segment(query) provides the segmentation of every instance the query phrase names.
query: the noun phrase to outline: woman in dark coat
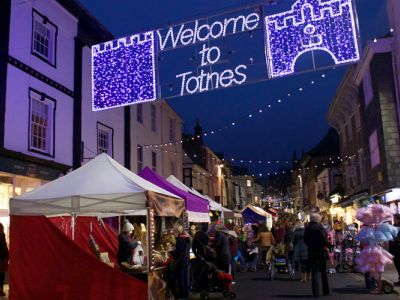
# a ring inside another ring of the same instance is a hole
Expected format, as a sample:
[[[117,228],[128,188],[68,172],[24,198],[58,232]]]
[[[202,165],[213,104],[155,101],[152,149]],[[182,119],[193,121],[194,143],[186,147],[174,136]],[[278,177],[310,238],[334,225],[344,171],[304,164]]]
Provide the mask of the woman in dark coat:
[[[133,233],[134,227],[128,220],[126,220],[121,230],[121,232],[118,237],[119,244],[118,249],[117,257],[118,265],[122,265],[120,264],[125,263],[131,264],[132,252],[137,246],[138,244],[136,241],[132,241],[131,236],[132,231]]]
[[[0,296],[5,296],[4,289],[3,289],[5,278],[5,274],[8,270],[8,266],[9,254],[7,245],[5,237],[4,228],[2,224],[0,222]]]
[[[304,241],[304,233],[305,231],[303,223],[299,222],[295,225],[295,230],[293,234],[293,241],[292,239],[293,247],[293,258],[299,267],[301,272],[301,281],[305,283],[308,279],[309,270],[308,257],[308,251],[307,246]]]
[[[176,241],[175,249],[171,253],[175,265],[174,270],[171,270],[169,278],[169,282],[170,288],[176,300],[177,299],[189,299],[189,271],[190,249],[190,235],[184,231],[182,226],[177,226],[174,230]]]

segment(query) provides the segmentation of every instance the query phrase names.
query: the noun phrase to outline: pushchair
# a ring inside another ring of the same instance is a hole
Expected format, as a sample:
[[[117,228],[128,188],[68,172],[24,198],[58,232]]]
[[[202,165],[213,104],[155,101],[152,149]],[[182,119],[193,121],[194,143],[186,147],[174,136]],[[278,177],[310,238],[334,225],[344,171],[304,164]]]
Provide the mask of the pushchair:
[[[267,254],[266,260],[267,268],[267,277],[271,280],[275,279],[278,273],[284,274],[288,274],[292,279],[294,275],[294,269],[292,263],[287,254],[285,250],[285,245],[281,243],[275,246],[271,246]]]
[[[197,254],[196,259],[192,260],[192,264],[196,265],[192,267],[197,270],[193,275],[192,280],[192,292],[196,292],[200,293],[200,299],[209,299],[209,293],[221,293],[225,297],[229,297],[232,299],[236,298],[236,294],[232,290],[232,275],[219,270],[216,267],[213,263],[205,260],[202,256]]]
[[[335,249],[335,256],[337,263],[336,270],[338,273],[351,272],[357,272],[356,258],[358,257],[360,251],[359,248],[359,243],[355,242],[353,236],[350,234],[346,234],[346,235],[339,245]]]

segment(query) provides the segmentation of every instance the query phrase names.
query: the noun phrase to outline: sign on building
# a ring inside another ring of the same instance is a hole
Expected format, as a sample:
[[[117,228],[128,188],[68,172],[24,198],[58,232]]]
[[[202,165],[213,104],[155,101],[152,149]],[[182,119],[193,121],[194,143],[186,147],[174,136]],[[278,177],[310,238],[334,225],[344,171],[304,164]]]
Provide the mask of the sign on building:
[[[285,4],[272,6],[263,4],[246,7],[138,34],[92,46],[93,110],[99,110],[167,98],[205,92],[216,89],[232,87],[290,75],[300,72],[314,70],[358,61],[360,57],[359,48],[359,36],[353,0],[298,0],[289,7]]]

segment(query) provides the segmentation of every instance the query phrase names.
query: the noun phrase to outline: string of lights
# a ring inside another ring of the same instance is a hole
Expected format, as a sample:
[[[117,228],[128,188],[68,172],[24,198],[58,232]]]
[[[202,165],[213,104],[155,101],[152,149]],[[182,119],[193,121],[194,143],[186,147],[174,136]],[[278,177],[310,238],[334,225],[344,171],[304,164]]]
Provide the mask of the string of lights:
[[[258,165],[256,164],[281,165],[288,165],[293,162],[296,163],[300,162],[300,160],[277,159],[247,159],[235,157],[230,156],[230,157],[220,159],[223,162],[236,163],[247,164],[251,164]],[[331,156],[327,158],[329,162],[336,160],[342,161],[346,159],[353,159],[358,156],[355,154],[352,155],[338,156]],[[181,155],[183,153],[180,151],[176,151],[169,149],[165,149],[164,146],[161,146],[153,151],[159,151],[163,152],[177,155]],[[184,152],[183,154],[185,157],[189,155]],[[215,157],[211,157],[212,161],[216,159]],[[196,154],[193,154],[194,158],[196,158]],[[142,146],[138,146],[139,149]]]
[[[340,157],[342,156],[329,157],[325,160],[321,161],[317,163],[313,163],[307,166],[289,166],[278,171],[268,171],[260,173],[256,173],[252,172],[251,174],[239,175],[239,176],[252,177],[262,177],[275,175],[290,174],[298,171],[301,172],[308,171],[313,169],[324,168],[328,168],[332,166],[336,166],[339,163],[345,161],[345,159],[355,159],[356,155],[346,156]],[[217,178],[221,176],[224,178],[231,179],[237,177],[237,176],[231,175],[228,176],[224,174],[218,175],[213,174],[207,171],[205,172],[194,172],[193,176],[194,175],[203,176],[210,178],[211,177],[215,177]],[[299,161],[294,161],[296,165]],[[227,162],[224,159],[223,162]]]
[[[214,129],[203,132],[202,135],[195,135],[185,140],[179,140],[172,141],[168,143],[148,144],[144,145],[144,147],[149,148],[154,148],[174,146],[178,144],[181,144],[186,141],[194,140],[213,135],[236,126],[242,121],[254,118],[258,115],[260,115],[269,111],[274,107],[284,102],[297,94],[301,94],[307,87],[313,86],[320,81],[324,80],[327,76],[330,70],[328,70],[319,75],[317,80],[317,78],[303,82],[302,84],[290,90],[278,97],[264,105],[257,108],[244,115],[243,115],[232,121]],[[334,66],[331,70],[335,70]]]

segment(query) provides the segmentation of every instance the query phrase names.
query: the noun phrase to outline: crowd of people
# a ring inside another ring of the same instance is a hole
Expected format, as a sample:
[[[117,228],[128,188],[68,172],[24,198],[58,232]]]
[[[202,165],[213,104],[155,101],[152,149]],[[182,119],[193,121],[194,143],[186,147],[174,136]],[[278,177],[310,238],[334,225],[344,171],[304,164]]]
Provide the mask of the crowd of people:
[[[271,255],[277,248],[284,249],[284,255],[299,274],[301,282],[311,281],[312,293],[314,297],[330,295],[327,273],[327,264],[331,265],[330,254],[337,240],[343,244],[346,234],[355,234],[358,230],[358,226],[354,224],[347,225],[342,221],[335,220],[331,223],[321,216],[318,211],[313,211],[307,223],[300,221],[292,222],[278,221],[269,229],[265,223],[225,226],[216,222],[209,224],[193,224],[187,233],[182,225],[175,226],[173,233],[175,237],[175,243],[173,250],[169,252],[171,258],[168,267],[168,286],[176,299],[188,299],[190,292],[195,290],[196,282],[202,269],[202,263],[206,262],[212,264],[218,270],[229,275],[233,284],[236,284],[236,272],[254,272],[258,269],[266,270],[271,262]],[[129,238],[132,228],[131,223],[126,223],[119,238],[121,248],[118,254],[118,260],[120,264],[138,244],[132,243]],[[400,266],[397,260],[400,255],[400,246],[393,244],[392,248],[396,250],[395,260],[396,266]]]
[[[320,273],[322,284],[322,295],[329,295],[329,288],[326,269],[328,240],[325,228],[321,225],[321,216],[317,213],[312,213],[310,222],[306,224],[299,221],[294,224],[279,222],[269,229],[264,223],[239,226],[225,226],[214,224],[202,224],[190,230],[190,235],[184,231],[182,226],[175,230],[176,244],[175,249],[171,253],[173,262],[169,268],[169,285],[176,299],[188,299],[190,292],[194,287],[201,268],[195,261],[199,259],[214,264],[218,270],[231,275],[234,285],[236,278],[236,272],[255,272],[258,268],[265,269],[269,262],[271,249],[279,245],[283,245],[286,255],[301,274],[301,282],[312,281],[312,290],[314,297],[318,297],[320,293],[318,273]],[[192,250],[195,259],[190,260],[190,249]]]

